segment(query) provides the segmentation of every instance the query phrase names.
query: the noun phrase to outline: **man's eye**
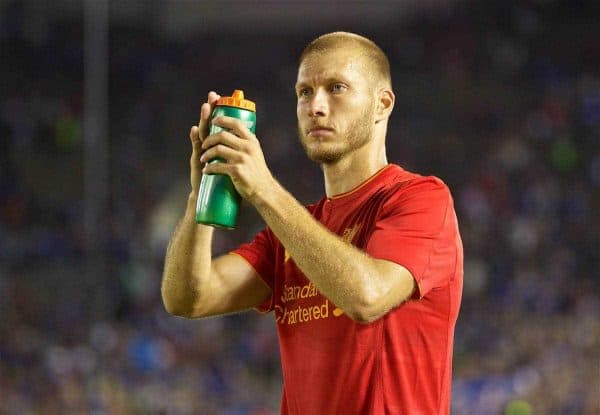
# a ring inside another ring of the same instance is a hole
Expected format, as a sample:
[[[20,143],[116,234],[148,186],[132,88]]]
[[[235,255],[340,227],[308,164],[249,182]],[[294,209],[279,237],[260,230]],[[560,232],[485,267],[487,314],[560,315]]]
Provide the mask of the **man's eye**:
[[[301,97],[305,97],[309,96],[310,92],[311,91],[307,88],[305,88],[300,90],[299,89],[298,96]]]
[[[336,83],[331,86],[332,93],[333,92],[337,93],[345,91],[347,88],[344,84],[338,83]]]

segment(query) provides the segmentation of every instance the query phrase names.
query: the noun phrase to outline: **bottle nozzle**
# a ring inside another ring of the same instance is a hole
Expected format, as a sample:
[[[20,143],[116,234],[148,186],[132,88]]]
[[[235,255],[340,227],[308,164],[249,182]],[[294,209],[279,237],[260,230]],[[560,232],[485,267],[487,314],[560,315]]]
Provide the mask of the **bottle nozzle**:
[[[222,105],[236,107],[244,109],[255,112],[255,102],[245,99],[243,90],[237,90],[237,89],[233,91],[232,96],[228,97],[226,96],[222,97],[217,101],[216,105]]]

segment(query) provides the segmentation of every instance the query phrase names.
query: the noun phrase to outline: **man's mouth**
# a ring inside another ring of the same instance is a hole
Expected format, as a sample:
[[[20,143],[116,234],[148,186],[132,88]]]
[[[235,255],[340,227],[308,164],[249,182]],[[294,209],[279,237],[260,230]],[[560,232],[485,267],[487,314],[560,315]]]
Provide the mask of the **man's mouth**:
[[[323,126],[312,126],[308,132],[308,135],[314,136],[328,134],[328,133],[332,133],[335,129]]]

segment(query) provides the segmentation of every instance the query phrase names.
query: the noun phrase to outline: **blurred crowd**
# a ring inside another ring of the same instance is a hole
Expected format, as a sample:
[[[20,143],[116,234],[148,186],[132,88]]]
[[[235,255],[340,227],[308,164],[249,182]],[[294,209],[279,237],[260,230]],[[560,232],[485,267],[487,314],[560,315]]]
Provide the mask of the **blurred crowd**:
[[[83,28],[80,18],[31,23],[19,1],[0,6],[0,349],[0,414],[167,414],[272,415],[278,412],[282,384],[274,319],[254,312],[203,320],[186,320],[167,315],[160,300],[160,282],[165,249],[189,193],[189,128],[197,121],[199,108],[211,88],[224,95],[240,87],[257,105],[257,133],[273,173],[303,204],[315,201],[324,194],[320,169],[306,160],[296,137],[294,83],[300,50],[319,33],[192,36],[182,39],[167,38],[149,28],[130,27],[122,22],[110,26],[109,97],[109,209],[103,214],[99,238],[107,241],[103,252],[91,259],[84,235]],[[453,414],[505,414],[517,408],[520,414],[600,414],[600,145],[600,9],[595,1],[550,1],[469,2],[448,13],[417,16],[411,21],[365,34],[378,42],[390,57],[397,102],[388,133],[388,159],[416,172],[440,176],[453,191],[465,250],[464,295],[455,337]],[[264,226],[256,213],[245,204],[237,231],[216,231],[214,254],[224,253],[250,238]]]

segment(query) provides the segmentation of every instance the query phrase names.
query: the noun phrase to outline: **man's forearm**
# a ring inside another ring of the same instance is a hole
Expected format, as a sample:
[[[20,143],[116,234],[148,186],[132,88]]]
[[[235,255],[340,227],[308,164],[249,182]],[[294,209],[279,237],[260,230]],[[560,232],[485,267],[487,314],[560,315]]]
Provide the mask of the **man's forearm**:
[[[191,313],[198,294],[204,291],[210,274],[211,264],[211,250],[213,227],[197,225],[194,218],[196,202],[196,198],[192,193],[188,199],[185,215],[178,224],[167,249],[161,288],[161,293],[164,305],[169,313],[179,315],[187,315]]]
[[[378,261],[334,234],[313,218],[309,212],[287,191],[277,184],[276,188],[253,203],[262,217],[284,246],[296,264],[324,295],[341,308],[351,317],[358,320],[365,320],[366,310],[372,306],[372,301],[385,295],[389,282]]]

